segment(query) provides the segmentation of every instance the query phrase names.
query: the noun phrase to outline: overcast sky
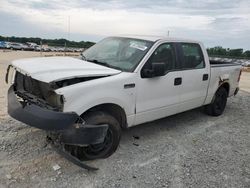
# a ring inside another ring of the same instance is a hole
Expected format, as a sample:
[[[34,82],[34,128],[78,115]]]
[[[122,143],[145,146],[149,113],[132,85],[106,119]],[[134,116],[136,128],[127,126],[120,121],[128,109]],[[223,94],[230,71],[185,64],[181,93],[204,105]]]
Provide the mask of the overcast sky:
[[[74,40],[79,41],[84,40],[97,41],[106,36],[124,34],[161,35],[166,36],[169,30],[171,37],[189,38],[203,41],[207,47],[219,45],[225,47],[250,49],[250,0],[158,0],[126,0],[122,1],[114,0],[88,0],[71,0],[67,2],[56,0],[0,0],[0,35],[51,38],[68,38],[68,26],[70,16],[70,40]]]

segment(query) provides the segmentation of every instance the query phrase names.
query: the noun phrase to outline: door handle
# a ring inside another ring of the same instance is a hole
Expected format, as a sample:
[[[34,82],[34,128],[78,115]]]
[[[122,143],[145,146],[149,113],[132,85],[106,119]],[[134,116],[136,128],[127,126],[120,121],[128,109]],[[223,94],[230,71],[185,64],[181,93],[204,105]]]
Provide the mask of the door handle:
[[[174,84],[175,85],[181,85],[182,83],[182,78],[180,77],[176,78],[175,77]]]
[[[203,74],[203,79],[201,80],[205,81],[208,80],[209,75],[207,74]]]
[[[135,83],[129,83],[131,84],[126,84],[124,85],[124,89],[134,88],[135,87]]]

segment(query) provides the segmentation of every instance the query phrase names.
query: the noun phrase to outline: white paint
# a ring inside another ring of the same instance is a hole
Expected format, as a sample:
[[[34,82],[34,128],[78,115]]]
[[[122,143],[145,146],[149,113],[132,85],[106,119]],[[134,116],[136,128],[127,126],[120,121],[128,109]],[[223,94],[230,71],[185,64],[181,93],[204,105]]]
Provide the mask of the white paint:
[[[163,39],[158,40],[141,61],[135,71],[130,73],[124,72],[76,59],[65,57],[37,58],[14,61],[13,65],[16,69],[24,72],[36,79],[46,82],[73,77],[83,76],[85,77],[103,75],[113,75],[107,77],[79,83],[58,89],[55,92],[63,95],[65,99],[64,112],[75,112],[80,115],[94,106],[106,103],[113,103],[123,108],[126,114],[128,126],[131,126],[151,121],[201,106],[210,103],[215,93],[219,86],[219,82],[221,78],[228,79],[226,80],[230,85],[229,97],[239,85],[237,81],[240,70],[240,66],[230,66],[211,68],[205,47],[199,42],[195,42],[201,46],[204,55],[206,67],[202,69],[174,71],[170,72],[163,76],[159,77],[143,79],[141,77],[141,70],[146,61],[158,46],[165,42],[190,42],[190,40],[161,38]],[[178,77],[182,77],[182,84],[178,86],[174,86],[174,79]],[[124,89],[124,84],[135,84],[134,88]],[[209,74],[209,79],[206,81],[202,81],[203,74]]]
[[[34,78],[35,79],[48,83],[54,81],[75,77],[80,77],[99,76],[112,75],[120,73],[120,71],[99,65],[92,63],[87,62],[79,59],[68,57],[41,57],[37,58],[33,58],[17,60],[13,61],[12,65],[17,68],[17,70]]]

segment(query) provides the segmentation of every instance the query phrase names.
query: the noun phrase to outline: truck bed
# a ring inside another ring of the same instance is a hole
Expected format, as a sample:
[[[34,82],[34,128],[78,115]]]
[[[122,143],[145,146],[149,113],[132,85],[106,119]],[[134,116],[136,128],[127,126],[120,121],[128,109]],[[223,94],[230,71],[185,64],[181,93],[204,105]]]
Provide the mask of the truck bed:
[[[240,65],[239,62],[238,64],[236,60],[226,59],[220,58],[222,59],[216,58],[210,58],[209,62],[210,62],[211,67],[215,67],[228,66],[238,66]]]
[[[221,81],[226,80],[227,84],[228,82],[230,86],[229,88],[229,92],[228,96],[233,96],[238,86],[238,80],[240,72],[241,66],[241,64],[237,63],[237,60],[213,58],[212,59],[211,57],[209,62],[211,67],[210,74],[211,74],[210,79],[209,87],[208,88],[207,101],[211,102],[212,98],[213,98],[214,94],[218,88],[218,84],[219,85]]]

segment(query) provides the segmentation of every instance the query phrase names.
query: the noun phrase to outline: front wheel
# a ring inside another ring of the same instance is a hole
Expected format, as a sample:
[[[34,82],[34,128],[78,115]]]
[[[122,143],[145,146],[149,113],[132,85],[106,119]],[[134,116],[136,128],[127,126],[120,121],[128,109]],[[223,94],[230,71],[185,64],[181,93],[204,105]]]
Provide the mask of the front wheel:
[[[218,116],[222,114],[223,113],[226,106],[227,101],[228,93],[225,88],[221,87],[222,88],[219,88],[215,94],[214,98],[211,104],[207,105],[206,107],[205,105],[205,112],[209,115],[214,116]]]
[[[86,124],[93,125],[93,126],[103,124],[107,124],[108,128],[106,136],[103,143],[90,145],[85,147],[75,146],[66,146],[67,150],[70,150],[73,155],[77,155],[76,157],[80,159],[81,160],[92,160],[102,158],[106,158],[113,154],[116,150],[119,144],[121,136],[121,127],[119,123],[116,118],[105,112],[99,111],[95,111],[97,112],[91,112],[86,115],[82,116]]]

